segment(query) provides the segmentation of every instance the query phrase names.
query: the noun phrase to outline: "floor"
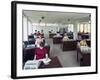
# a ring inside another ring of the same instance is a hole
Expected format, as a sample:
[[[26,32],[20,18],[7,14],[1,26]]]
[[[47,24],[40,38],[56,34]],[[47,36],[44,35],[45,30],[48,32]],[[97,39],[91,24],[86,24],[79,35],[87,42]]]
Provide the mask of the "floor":
[[[46,44],[47,42],[50,46],[50,57],[55,57],[56,55],[59,59],[59,61],[60,61],[62,66],[65,67],[78,67],[79,65],[79,63],[77,61],[77,54],[76,50],[74,51],[62,51],[61,46],[61,44],[53,44],[53,42],[52,38],[46,38]]]

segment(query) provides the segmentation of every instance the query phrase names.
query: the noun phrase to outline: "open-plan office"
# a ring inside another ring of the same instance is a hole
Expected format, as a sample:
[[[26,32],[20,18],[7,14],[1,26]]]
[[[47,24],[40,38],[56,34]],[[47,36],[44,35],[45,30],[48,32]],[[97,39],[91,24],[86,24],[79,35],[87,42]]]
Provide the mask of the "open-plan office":
[[[29,69],[29,66],[26,66],[28,61],[30,61],[34,60],[36,53],[37,48],[39,48],[40,47],[36,45],[37,38],[41,37],[41,38],[43,41],[45,49],[49,59],[49,63],[48,64],[40,63],[38,67],[39,68],[53,68],[70,67],[79,67],[90,66],[91,64],[91,19],[90,21],[91,15],[88,13],[83,13],[65,12],[61,12],[43,11],[37,11],[27,10],[23,10],[23,17],[22,15],[23,21],[22,19],[23,25],[23,46],[23,59],[22,57],[23,63],[23,69]]]

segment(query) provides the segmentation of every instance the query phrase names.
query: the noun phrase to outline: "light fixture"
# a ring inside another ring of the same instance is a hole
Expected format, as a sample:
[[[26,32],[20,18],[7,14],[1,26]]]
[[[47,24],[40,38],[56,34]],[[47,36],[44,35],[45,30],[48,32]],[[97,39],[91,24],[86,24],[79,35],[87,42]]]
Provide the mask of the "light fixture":
[[[68,19],[68,23],[70,20],[71,19]]]
[[[44,19],[46,17],[42,16],[41,19]]]
[[[39,21],[39,23],[46,17],[42,16]]]
[[[41,18],[40,16],[39,22],[39,26],[41,25],[45,25],[42,23],[41,24],[42,21],[45,17],[43,15]]]

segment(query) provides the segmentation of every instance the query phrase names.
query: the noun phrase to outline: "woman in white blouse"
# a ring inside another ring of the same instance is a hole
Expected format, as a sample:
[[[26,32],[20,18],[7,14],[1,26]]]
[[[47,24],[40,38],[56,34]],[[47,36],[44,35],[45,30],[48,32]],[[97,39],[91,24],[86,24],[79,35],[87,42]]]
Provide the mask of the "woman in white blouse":
[[[64,41],[70,40],[69,39],[67,35],[67,33],[65,33],[63,38],[63,42]]]
[[[40,47],[40,43],[44,41],[44,40],[45,39],[40,36],[38,36],[35,42],[35,45],[38,47]]]

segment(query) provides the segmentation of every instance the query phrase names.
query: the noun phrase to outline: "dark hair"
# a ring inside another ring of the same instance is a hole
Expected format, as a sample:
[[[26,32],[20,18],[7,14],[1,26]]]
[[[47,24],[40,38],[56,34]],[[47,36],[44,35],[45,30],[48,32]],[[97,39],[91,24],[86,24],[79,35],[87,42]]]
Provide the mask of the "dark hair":
[[[40,45],[42,47],[44,47],[44,42],[41,42]]]
[[[43,32],[43,29],[40,31]]]
[[[57,33],[60,33],[58,30]]]

